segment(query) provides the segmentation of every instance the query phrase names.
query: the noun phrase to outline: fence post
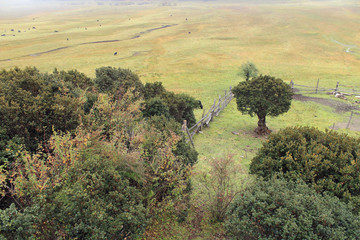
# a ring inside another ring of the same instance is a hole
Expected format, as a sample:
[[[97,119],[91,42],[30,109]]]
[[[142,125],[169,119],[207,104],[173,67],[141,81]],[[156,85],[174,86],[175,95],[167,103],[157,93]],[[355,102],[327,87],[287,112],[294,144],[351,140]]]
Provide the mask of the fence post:
[[[201,119],[203,119],[201,121],[199,130],[202,130],[203,126],[203,122],[205,114],[205,109],[204,107],[203,112]]]
[[[182,130],[187,134],[190,141],[193,147],[195,148],[192,138],[192,137],[187,127],[187,120],[184,120],[182,127]]]
[[[292,79],[290,82],[290,86],[293,91],[294,85],[294,83]]]
[[[315,95],[316,93],[317,95],[318,90],[319,82],[320,79],[318,78],[316,89]]]
[[[346,129],[349,129],[350,124],[352,119],[353,113],[353,111],[352,111],[347,125]]]

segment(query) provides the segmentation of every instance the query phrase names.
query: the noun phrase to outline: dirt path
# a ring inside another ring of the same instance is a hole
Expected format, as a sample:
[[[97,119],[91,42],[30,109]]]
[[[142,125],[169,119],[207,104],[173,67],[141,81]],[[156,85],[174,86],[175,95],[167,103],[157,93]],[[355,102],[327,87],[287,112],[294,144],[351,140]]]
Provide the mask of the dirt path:
[[[326,106],[329,106],[335,109],[335,112],[339,113],[339,114],[347,112],[354,110],[356,110],[360,111],[360,107],[359,106],[355,106],[347,103],[335,100],[321,98],[304,96],[300,94],[294,94],[293,99],[296,100],[304,102],[309,101],[315,102]],[[350,125],[348,125],[348,119],[346,122],[342,122],[334,123],[334,125],[333,126],[329,126],[330,129],[338,130],[339,129],[344,129],[348,127],[351,130],[356,131],[360,131],[360,114],[355,112],[354,112],[353,116],[350,122]]]
[[[81,43],[69,46],[66,46],[49,50],[46,51],[29,54],[18,57],[17,57],[10,59],[1,59],[0,62],[5,61],[12,61],[13,59],[17,59],[30,56],[34,56],[34,57],[53,52],[58,51],[65,49],[82,45],[94,44],[105,43],[120,42],[118,41],[132,40],[138,38],[139,38],[143,35],[151,32],[154,31],[158,30],[175,26],[179,25],[177,24],[167,24],[169,25],[165,25],[158,27],[146,30],[135,34],[131,37],[124,39],[107,40],[101,41],[97,41]]]
[[[347,112],[349,111],[356,110],[360,111],[360,107],[356,106],[343,102],[336,100],[327,99],[323,98],[312,97],[304,96],[300,94],[294,94],[293,99],[296,100],[304,102],[309,101],[315,102],[326,106],[329,106],[335,109],[336,112],[341,113]]]

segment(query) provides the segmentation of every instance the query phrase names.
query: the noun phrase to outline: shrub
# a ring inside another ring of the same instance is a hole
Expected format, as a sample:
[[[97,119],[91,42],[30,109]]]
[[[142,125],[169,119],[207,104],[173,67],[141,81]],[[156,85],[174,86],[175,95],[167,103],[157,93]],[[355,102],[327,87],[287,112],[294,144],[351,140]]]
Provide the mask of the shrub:
[[[289,127],[269,136],[268,141],[263,144],[263,146],[251,162],[250,171],[252,173],[269,179],[273,173],[282,172],[285,178],[293,180],[300,178],[319,192],[323,192],[327,191],[338,197],[347,201],[352,200],[358,207],[360,203],[360,139],[356,139],[333,131],[322,132],[314,128],[306,127]]]
[[[212,222],[220,222],[224,221],[227,209],[234,198],[240,191],[243,185],[245,178],[240,179],[238,175],[243,174],[244,172],[240,165],[236,164],[234,160],[232,155],[229,154],[222,158],[214,158],[209,161],[210,167],[210,171],[200,172],[199,177],[199,182],[203,186],[200,190],[201,196],[195,200],[200,201],[210,215]]]
[[[192,97],[186,94],[176,94],[170,91],[166,91],[161,82],[157,82],[153,83],[147,83],[145,86],[145,91],[144,96],[148,103],[152,98],[157,98],[162,100],[166,104],[169,109],[170,116],[175,119],[178,123],[183,124],[183,120],[187,120],[188,126],[193,126],[196,122],[195,116],[193,110],[200,107],[199,101]]]
[[[77,97],[60,81],[40,73],[36,68],[28,67],[24,69],[15,68],[10,70],[2,70],[0,73],[0,121],[7,137],[11,139],[16,137],[22,140],[28,150],[35,151],[40,143],[45,143],[50,137],[53,131],[73,131],[78,125],[83,114],[82,106],[84,101],[82,98]]]
[[[98,91],[102,93],[109,93],[113,95],[117,98],[116,94],[117,95],[121,95],[131,89],[133,89],[133,93],[143,95],[144,87],[140,80],[138,76],[129,69],[116,68],[110,67],[103,67],[96,69],[96,77],[94,80],[95,85]]]
[[[228,233],[233,239],[308,239],[316,240],[321,239],[357,239],[360,235],[360,220],[359,215],[353,215],[351,206],[340,201],[337,197],[331,196],[323,196],[307,186],[303,181],[294,182],[283,179],[272,177],[268,182],[260,179],[251,184],[246,190],[239,194],[231,205],[227,213],[227,219],[225,226]]]
[[[168,118],[170,117],[169,110],[169,109],[166,103],[162,100],[158,98],[151,98],[151,99],[145,102],[145,105],[143,111],[142,110],[144,118],[148,118],[152,116],[160,116],[162,115]]]

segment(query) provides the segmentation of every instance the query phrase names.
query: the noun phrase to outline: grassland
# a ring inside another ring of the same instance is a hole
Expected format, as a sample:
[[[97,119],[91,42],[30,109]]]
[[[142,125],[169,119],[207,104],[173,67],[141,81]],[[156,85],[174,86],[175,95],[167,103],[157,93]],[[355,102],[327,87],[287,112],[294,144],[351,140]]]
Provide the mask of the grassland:
[[[247,61],[254,62],[262,74],[268,74],[281,78],[285,81],[293,80],[298,84],[314,85],[319,77],[323,86],[334,87],[338,81],[344,84],[354,86],[360,89],[360,4],[353,1],[323,1],[321,2],[295,2],[276,4],[219,3],[215,2],[197,3],[182,2],[172,6],[160,6],[156,4],[125,6],[88,6],[76,9],[49,12],[10,19],[0,19],[0,34],[6,34],[0,38],[0,68],[35,66],[42,71],[51,71],[55,68],[68,70],[76,69],[93,77],[96,68],[103,66],[130,68],[138,74],[143,82],[161,81],[170,91],[187,93],[201,100],[205,108],[209,108],[215,98],[225,90],[243,80],[237,74],[240,65]],[[195,145],[200,154],[198,169],[207,169],[207,159],[233,152],[237,161],[247,167],[264,138],[255,137],[252,131],[256,126],[257,119],[239,113],[233,100],[223,113],[212,123],[210,128],[195,136]],[[291,111],[277,118],[269,118],[267,122],[271,130],[276,131],[286,126],[299,125],[315,126],[323,130],[338,122],[346,122],[350,113],[336,113],[332,108],[309,102],[293,101]],[[340,130],[355,136],[360,136],[359,132]],[[353,47],[351,52],[347,51],[348,45]],[[200,116],[202,112],[198,110],[195,115]]]

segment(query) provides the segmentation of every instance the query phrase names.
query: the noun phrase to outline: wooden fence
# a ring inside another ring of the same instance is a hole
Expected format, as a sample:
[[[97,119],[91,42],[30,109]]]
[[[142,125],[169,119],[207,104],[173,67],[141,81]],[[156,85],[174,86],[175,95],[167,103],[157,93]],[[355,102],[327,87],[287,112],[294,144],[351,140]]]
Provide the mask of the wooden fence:
[[[311,86],[295,84],[293,80],[290,81],[290,85],[292,89],[296,89],[302,92],[311,93],[318,94],[316,93],[325,92],[340,93],[346,95],[360,95],[360,87],[356,86],[346,85],[340,84],[340,82],[337,82],[336,86],[333,87],[335,88],[329,88],[329,86],[325,87],[321,87],[320,84],[320,79],[318,79],[316,85],[317,86]]]
[[[359,126],[360,120],[360,113],[359,113],[352,111],[351,112],[349,118],[346,123],[335,123],[330,127],[329,128],[333,130],[339,129],[341,128],[352,129],[350,130],[360,131],[360,124]],[[355,123],[354,121],[355,119]],[[346,128],[345,126],[346,124]]]
[[[228,93],[225,89],[225,93],[224,96],[219,96],[218,100],[216,99],[215,99],[213,104],[207,113],[205,115],[205,108],[203,109],[203,113],[201,119],[193,126],[188,128],[186,120],[184,120],[184,122],[182,126],[182,130],[184,131],[192,145],[194,148],[193,137],[194,135],[200,131],[206,126],[208,127],[210,122],[212,121],[214,117],[219,115],[219,114],[229,103],[233,98],[232,88],[231,85]]]

